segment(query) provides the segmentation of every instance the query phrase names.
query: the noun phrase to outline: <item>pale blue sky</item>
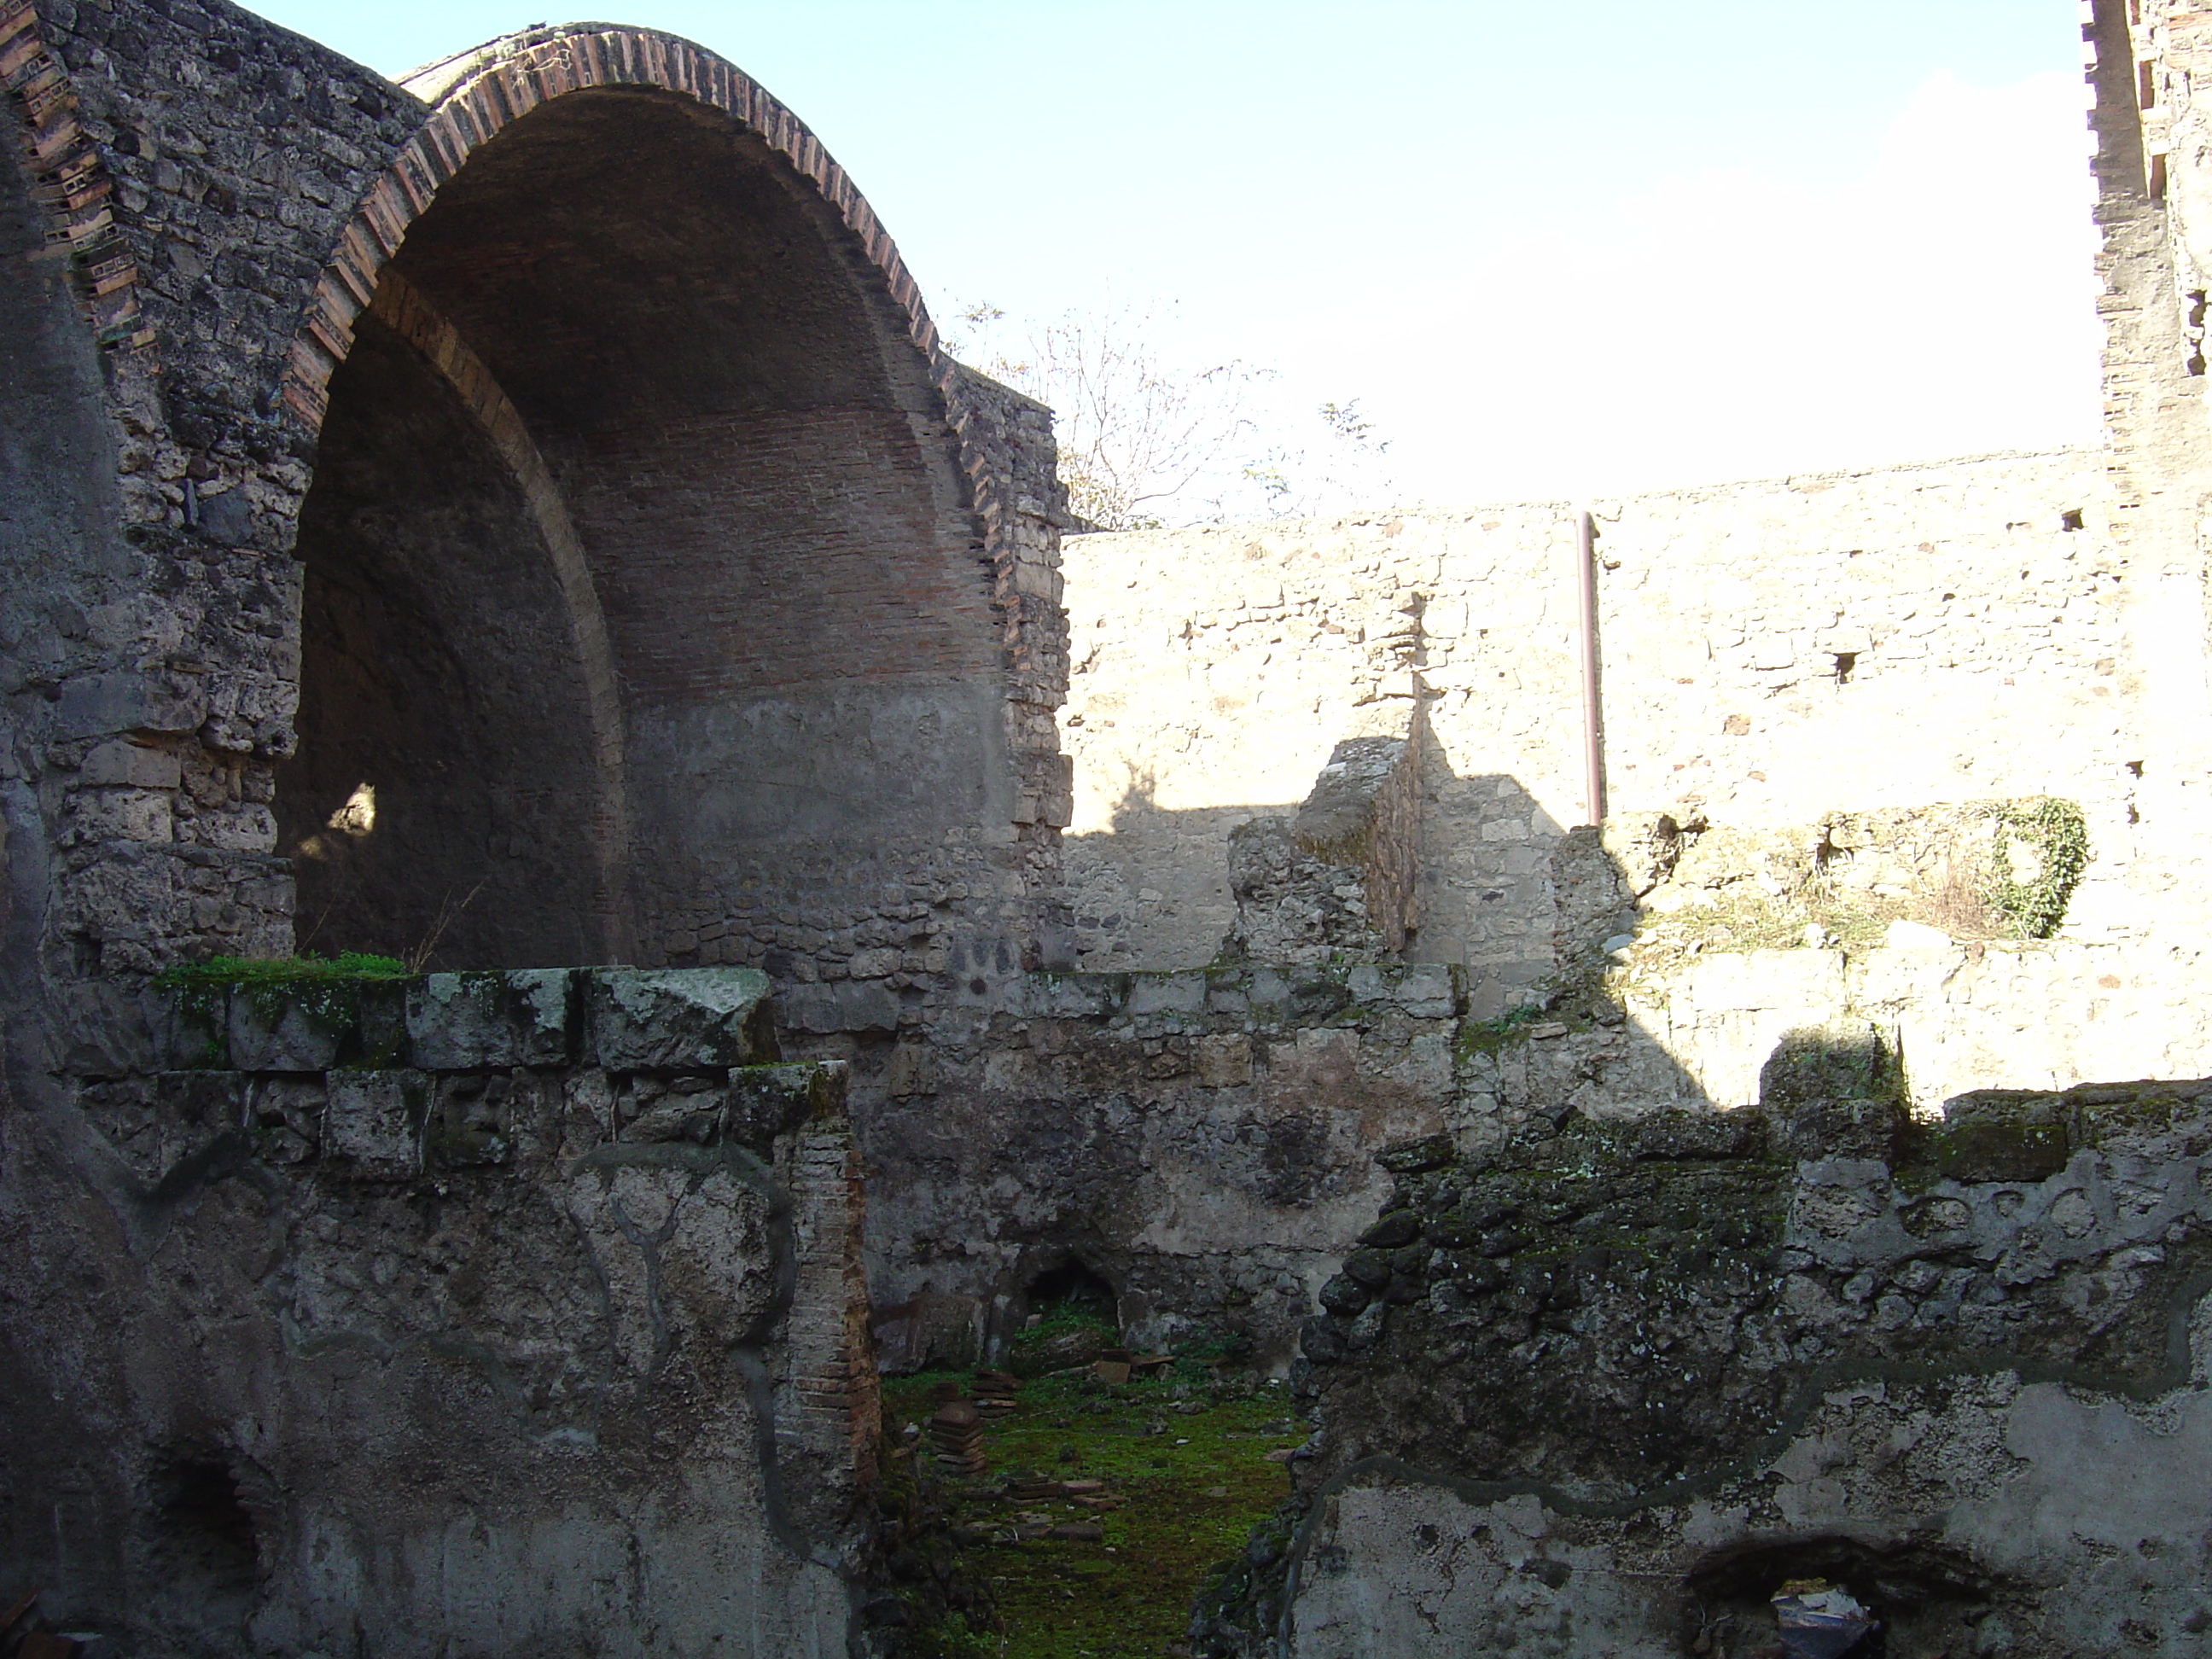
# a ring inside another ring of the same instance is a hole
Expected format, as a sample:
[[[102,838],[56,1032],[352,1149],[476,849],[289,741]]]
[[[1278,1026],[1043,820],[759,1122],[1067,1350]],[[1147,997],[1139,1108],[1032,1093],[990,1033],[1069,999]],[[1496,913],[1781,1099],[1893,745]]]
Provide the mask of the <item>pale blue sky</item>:
[[[1389,434],[1405,492],[1435,502],[1544,495],[2091,439],[2095,418],[2078,15],[2074,0],[1594,0],[1580,4],[1365,3],[996,3],[990,0],[823,0],[775,6],[635,0],[623,20],[688,35],[735,61],[805,118],[861,185],[938,307],[986,298],[1023,317],[1121,303],[1173,305],[1172,349],[1276,367],[1291,404],[1356,398]],[[390,74],[538,19],[497,0],[279,0],[262,13]]]

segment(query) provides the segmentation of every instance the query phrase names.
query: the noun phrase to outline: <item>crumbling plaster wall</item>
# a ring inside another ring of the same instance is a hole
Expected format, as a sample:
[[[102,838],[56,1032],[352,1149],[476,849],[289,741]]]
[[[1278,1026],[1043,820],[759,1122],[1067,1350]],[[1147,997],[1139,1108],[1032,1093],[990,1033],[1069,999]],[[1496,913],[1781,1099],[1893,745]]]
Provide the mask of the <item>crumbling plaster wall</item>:
[[[6,1279],[7,1572],[42,1587],[52,1614],[137,1653],[513,1650],[845,1655],[864,1595],[878,1413],[860,1262],[860,1185],[837,1068],[775,1064],[758,973],[722,969],[204,982],[148,995],[171,1070],[86,1085],[78,1101],[107,1161],[102,1203],[71,1195],[64,1172],[19,1159],[3,1225],[17,1270]]]
[[[1248,1361],[1279,1366],[1297,1316],[1379,1194],[1374,1154],[1395,1140],[1443,1132],[1455,1088],[1454,1037],[1463,1001],[1453,971],[1436,966],[1249,963],[1176,975],[1037,974],[989,1006],[939,1009],[895,1032],[787,1036],[788,1051],[848,1060],[857,1134],[869,1174],[869,1286],[879,1307],[926,1294],[954,1299],[964,1357],[1006,1337],[1029,1285],[1042,1273],[1078,1260],[1115,1285],[1133,1340],[1232,1341]]]
[[[2041,1086],[2160,1064],[2173,1073],[2212,1068],[2212,1050],[2196,1020],[2203,830],[2177,778],[2197,737],[2158,695],[2167,623],[2113,535],[2101,459],[2075,451],[1706,488],[1595,504],[1607,814],[1620,823],[1661,815],[1802,857],[1834,813],[2053,794],[2080,803],[2092,856],[2058,939],[2017,945],[1969,941],[1926,957],[1854,944],[1743,957],[1725,937],[1623,953],[1614,975],[1632,1028],[1577,1028],[1583,1093],[1596,1099],[1687,1088],[1718,1104],[1739,1103],[1774,1031],[1857,1006],[1894,1023],[1923,1104],[1980,1084]],[[1282,808],[1355,720],[1419,689],[1429,725],[1417,958],[1462,963],[1475,1018],[1496,1018],[1582,969],[1669,902],[1671,889],[1614,865],[1624,891],[1592,910],[1563,886],[1565,829],[1584,817],[1571,514],[1542,506],[1071,538],[1066,552],[1075,666],[1066,729],[1079,797],[1066,854],[1078,935],[1086,962],[1158,965],[1210,959],[1232,921],[1226,846],[1236,823]],[[2101,1012],[2094,1020],[2050,1018],[2078,989]],[[1639,1081],[1627,1049],[1666,1062]]]
[[[2171,733],[2148,708],[2097,454],[2068,452],[1703,488],[1595,504],[1607,809],[1618,812],[1700,810],[1717,824],[1775,828],[1834,810],[2052,792],[2076,796],[2096,815],[2100,883],[2120,877],[2142,834],[2128,812]],[[1505,941],[1548,932],[1530,854],[1584,817],[1571,514],[1564,504],[1071,538],[1065,552],[1075,667],[1066,725],[1079,782],[1068,855],[1085,963],[1161,967],[1206,958],[1225,926],[1225,826],[1297,799],[1358,706],[1424,686],[1434,749],[1420,957],[1506,968]]]

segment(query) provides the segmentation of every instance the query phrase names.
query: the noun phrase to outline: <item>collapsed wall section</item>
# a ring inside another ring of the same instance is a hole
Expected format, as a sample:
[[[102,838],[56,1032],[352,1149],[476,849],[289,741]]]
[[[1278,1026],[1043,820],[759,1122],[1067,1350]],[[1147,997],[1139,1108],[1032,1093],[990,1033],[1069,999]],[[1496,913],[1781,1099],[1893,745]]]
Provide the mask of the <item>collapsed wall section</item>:
[[[2200,1443],[2207,1428],[2205,1200],[2197,1171],[2212,1085],[2176,1082],[1969,1096],[1917,1126],[1897,1112],[1895,1062],[1865,1026],[1796,1032],[1769,1060],[1763,1110],[1719,1115],[1661,1112],[1630,1124],[1545,1126],[1464,1164],[1441,1150],[1405,1158],[1386,1210],[1324,1291],[1293,1387],[1311,1401],[1319,1431],[1296,1460],[1297,1497],[1218,1583],[1195,1630],[1201,1654],[1607,1651],[1743,1656],[1778,1650],[1772,1597],[1798,1579],[1824,1578],[1864,1603],[1889,1651],[2108,1652],[2202,1624]]]

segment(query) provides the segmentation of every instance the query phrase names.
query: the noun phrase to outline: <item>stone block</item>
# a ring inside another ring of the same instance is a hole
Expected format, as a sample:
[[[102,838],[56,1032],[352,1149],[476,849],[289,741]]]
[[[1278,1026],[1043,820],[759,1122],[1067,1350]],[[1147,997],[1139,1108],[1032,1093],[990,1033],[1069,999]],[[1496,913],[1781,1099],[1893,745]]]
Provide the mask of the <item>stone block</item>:
[[[730,1073],[726,1123],[727,1137],[765,1156],[775,1138],[813,1118],[842,1114],[848,1070],[842,1062],[759,1066],[736,1069]]]
[[[1375,1004],[1385,1002],[1390,999],[1392,977],[1382,964],[1359,963],[1352,966],[1346,971],[1345,983],[1352,1000],[1357,1003]]]
[[[265,1164],[287,1164],[303,1163],[314,1157],[321,1143],[327,1111],[327,1089],[321,1077],[257,1076],[246,1079],[243,1115],[252,1136],[256,1157]]]
[[[793,986],[779,994],[776,1001],[776,1022],[783,1029],[810,1034],[825,1034],[843,1030],[842,1007],[835,986],[816,983]]]
[[[339,1071],[329,1075],[323,1129],[323,1151],[330,1158],[344,1161],[355,1174],[374,1178],[403,1178],[417,1173],[421,1166],[421,1144],[431,1086],[428,1074],[412,1069]]]
[[[686,1142],[701,1146],[720,1139],[726,1116],[726,1099],[718,1079],[700,1076],[678,1078],[672,1085],[635,1078],[623,1091],[626,1097],[619,1115],[624,1119],[618,1139],[627,1141],[651,1143]]]
[[[1419,1212],[1409,1208],[1387,1212],[1380,1219],[1359,1234],[1358,1242],[1362,1245],[1376,1249],[1395,1249],[1415,1242],[1422,1233],[1422,1219]]]
[[[1620,1132],[1623,1149],[1638,1161],[1707,1161],[1757,1157],[1765,1148],[1766,1122],[1761,1112],[1741,1109],[1715,1113],[1667,1110],[1630,1120]]]
[[[815,1034],[872,1030],[896,1030],[900,1006],[896,994],[880,982],[848,982],[790,987],[778,997],[777,1008],[781,1024],[792,1030]]]
[[[336,1064],[348,1038],[355,1033],[359,1020],[356,988],[343,981],[303,979],[295,984],[257,983],[233,988],[228,999],[228,1036],[231,1063],[239,1069],[257,1072],[307,1073],[326,1071]]]
[[[173,790],[180,785],[182,767],[175,752],[118,739],[98,745],[87,755],[80,772],[81,781],[90,786]]]
[[[463,1073],[434,1079],[434,1105],[426,1121],[423,1139],[425,1161],[447,1167],[486,1167],[506,1164],[511,1157],[510,1101],[514,1092],[512,1080],[507,1076]]]
[[[1297,1024],[1318,1024],[1350,1006],[1352,997],[1345,983],[1323,970],[1310,969],[1292,984],[1287,998],[1289,1019]]]
[[[407,1043],[406,1006],[410,982],[397,979],[363,979],[356,987],[356,1045],[345,1054],[346,1064],[380,1068],[398,1065],[404,1060]]]
[[[1939,1177],[1964,1182],[2040,1182],[2066,1168],[2074,1146],[2063,1097],[2041,1091],[1978,1091],[1945,1102],[1942,1125],[1916,1126],[1911,1142],[1915,1161]]]
[[[229,1066],[229,988],[220,984],[149,988],[146,992],[145,1018],[152,1033],[156,1066],[164,1070],[185,1071],[222,1068]]]
[[[1137,975],[1131,982],[1126,1012],[1134,1016],[1158,1013],[1199,1013],[1204,1007],[1207,989],[1203,974],[1185,974]]]
[[[1240,1032],[1203,1036],[1199,1042],[1196,1068],[1197,1080],[1201,1087],[1218,1088],[1240,1086],[1251,1082],[1254,1045],[1249,1036]]]
[[[195,732],[206,718],[208,707],[204,676],[173,671],[119,672],[76,679],[64,687],[56,726],[64,737],[94,737],[132,731],[179,734]]]
[[[72,799],[73,824],[78,835],[87,839],[134,842],[159,844],[169,842],[175,837],[173,794],[167,791],[115,788],[81,790]]]
[[[1114,1012],[1123,982],[1115,975],[1092,974],[1071,974],[1049,975],[1036,981],[1033,1005],[1036,1012],[1051,1018],[1103,1018]]]
[[[1307,1319],[1300,1328],[1300,1353],[1314,1364],[1334,1364],[1344,1358],[1346,1349],[1340,1322],[1322,1316]]]
[[[765,974],[748,968],[707,968],[679,969],[592,969],[587,975],[588,1039],[595,1062],[610,1070],[709,1070],[760,1063],[774,1058],[774,1042],[768,1007],[770,984]]]
[[[406,1000],[406,1028],[411,1060],[417,1066],[435,1070],[560,1065],[568,1060],[576,975],[570,969],[551,969],[501,972],[432,974],[410,984]]]
[[[1794,1099],[1783,1107],[1765,1109],[1770,1125],[1770,1144],[1774,1153],[1785,1158],[1807,1159],[1837,1157],[1895,1163],[1907,1121],[1895,1101],[1844,1097]]]
[[[1447,964],[1425,964],[1405,969],[1393,976],[1395,982],[1389,987],[1383,998],[1412,1018],[1447,1019],[1455,1017],[1457,1006],[1457,994],[1451,968]]]

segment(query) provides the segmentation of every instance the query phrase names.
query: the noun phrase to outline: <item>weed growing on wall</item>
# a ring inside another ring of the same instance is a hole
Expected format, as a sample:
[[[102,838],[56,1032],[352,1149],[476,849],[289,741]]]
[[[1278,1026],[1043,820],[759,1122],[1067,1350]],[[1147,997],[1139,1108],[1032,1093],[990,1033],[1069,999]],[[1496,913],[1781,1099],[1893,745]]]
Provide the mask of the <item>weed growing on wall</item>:
[[[1528,1036],[1528,1028],[1545,1018],[1544,1009],[1534,1003],[1512,1008],[1492,1020],[1462,1022],[1455,1047],[1459,1057],[1464,1060],[1480,1053],[1493,1053]]]
[[[2062,799],[2047,797],[1995,806],[1990,813],[1996,827],[1990,861],[1985,899],[2013,937],[2039,939],[2052,937],[2063,922],[2067,906],[2088,863],[2089,853],[2085,819],[2077,804]],[[2038,867],[2024,878],[2015,871],[2013,849],[2017,843],[2029,850]]]
[[[173,965],[155,976],[154,985],[169,993],[178,1012],[186,1024],[205,1033],[205,1047],[196,1064],[214,1067],[224,1063],[223,1013],[230,995],[242,994],[257,1016],[271,1024],[281,1019],[288,1005],[299,1006],[325,1025],[341,1025],[353,1015],[362,983],[410,978],[410,968],[394,957],[348,951],[326,958],[309,954],[278,959],[252,959],[217,955],[198,963]]]
[[[1810,946],[1856,952],[1881,948],[1895,922],[1916,922],[1958,940],[2044,940],[2057,933],[2090,856],[2082,813],[2074,802],[2051,798],[2028,798],[1925,808],[1832,814],[1813,832],[1785,830],[1707,833],[1685,849],[1675,869],[1643,903],[1638,930],[1638,966],[1652,967],[1655,952],[1743,951]]]
[[[327,958],[311,954],[277,959],[252,959],[215,955],[200,963],[171,966],[155,976],[155,985],[176,989],[199,985],[245,986],[261,984],[289,984],[302,981],[346,979],[384,979],[408,977],[410,969],[396,957],[348,951]]]

